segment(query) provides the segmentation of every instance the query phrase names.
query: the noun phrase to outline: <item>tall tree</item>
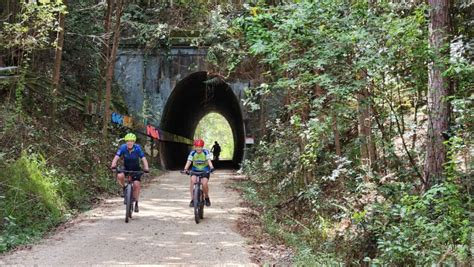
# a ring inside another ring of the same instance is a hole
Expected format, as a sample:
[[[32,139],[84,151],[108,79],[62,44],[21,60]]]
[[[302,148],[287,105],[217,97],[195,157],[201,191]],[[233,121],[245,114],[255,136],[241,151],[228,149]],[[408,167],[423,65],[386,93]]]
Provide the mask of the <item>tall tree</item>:
[[[428,74],[429,78],[428,85],[428,127],[427,131],[428,133],[426,145],[426,158],[424,168],[424,172],[425,186],[429,187],[442,181],[443,171],[443,165],[446,160],[446,148],[444,142],[443,134],[448,130],[449,110],[448,95],[449,97],[449,82],[447,77],[443,76],[443,72],[447,70],[447,58],[449,50],[449,39],[450,23],[449,18],[450,0],[429,0],[430,7],[429,44],[434,56],[433,60],[428,67]]]
[[[57,98],[59,87],[61,63],[62,59],[62,54],[64,41],[65,15],[66,13],[64,9],[59,12],[59,27],[57,33],[55,59],[52,81],[52,104],[50,112],[50,116],[53,118],[52,121],[54,123],[56,109],[57,103]],[[66,7],[67,3],[67,0],[63,0],[63,3]]]
[[[357,93],[358,109],[358,130],[360,146],[361,156],[361,163],[366,166],[371,170],[376,159],[376,150],[375,145],[372,134],[371,104],[370,97],[370,93],[366,85]],[[365,80],[367,79],[367,74],[365,70],[361,70],[359,73],[360,79]]]
[[[104,21],[104,38],[102,48],[101,60],[100,71],[98,82],[97,95],[97,107],[99,114],[102,107],[103,93],[102,95],[103,89],[103,79],[107,70],[107,63],[110,57],[110,37],[111,33],[110,28],[112,18],[112,14],[114,2],[113,0],[107,0],[107,7],[105,16]]]
[[[120,31],[121,17],[123,13],[124,2],[125,0],[118,0],[115,11],[115,18],[114,33],[113,46],[111,51],[110,56],[107,61],[106,84],[106,92],[105,107],[103,119],[103,134],[105,138],[107,135],[107,129],[108,123],[110,119],[110,111],[111,93],[111,89],[113,78],[113,72],[120,38]]]

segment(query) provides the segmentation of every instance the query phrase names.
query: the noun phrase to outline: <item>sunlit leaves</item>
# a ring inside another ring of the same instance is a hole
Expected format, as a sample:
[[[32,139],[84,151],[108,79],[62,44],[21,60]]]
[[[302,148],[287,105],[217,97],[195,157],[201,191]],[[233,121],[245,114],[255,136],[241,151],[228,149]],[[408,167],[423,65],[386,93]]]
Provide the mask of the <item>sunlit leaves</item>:
[[[0,32],[0,48],[19,48],[29,51],[53,46],[54,42],[54,38],[51,38],[51,33],[57,30],[57,16],[58,12],[65,12],[64,7],[59,1],[52,2],[50,1],[41,1],[42,5],[22,3],[21,11],[16,17],[15,22],[11,23],[5,22],[1,25],[2,29]]]
[[[256,86],[247,90],[246,107],[261,107],[263,96],[282,93],[286,104],[277,109],[281,120],[267,123],[265,141],[257,148],[255,165],[263,169],[258,172],[259,182],[267,181],[269,189],[266,193],[272,195],[272,189],[285,193],[277,196],[300,196],[300,207],[305,207],[311,188],[321,189],[315,198],[325,197],[324,202],[338,202],[341,196],[335,197],[326,186],[331,184],[349,199],[364,207],[353,208],[353,203],[343,203],[347,210],[352,210],[358,225],[364,227],[363,231],[353,229],[345,232],[350,237],[344,245],[358,251],[364,249],[356,244],[368,244],[377,238],[379,257],[374,257],[374,263],[423,264],[435,261],[446,248],[448,225],[463,226],[461,216],[456,215],[461,208],[453,212],[456,223],[445,219],[440,227],[435,224],[438,218],[416,215],[414,211],[425,214],[434,203],[443,209],[446,203],[461,207],[458,197],[438,200],[408,194],[416,184],[411,166],[406,165],[406,153],[396,153],[400,146],[400,136],[407,138],[408,130],[416,134],[421,125],[422,113],[427,85],[427,63],[429,59],[426,8],[423,4],[363,1],[295,1],[287,4],[272,6],[260,5],[257,13],[237,18],[233,24],[238,30],[241,49],[258,59],[265,68],[265,88]],[[371,133],[378,150],[377,171],[357,167],[360,157],[357,135],[359,104],[371,104]],[[361,190],[367,179],[376,180],[381,173],[397,176],[400,180],[409,182],[380,187],[374,184],[369,191]],[[453,101],[459,120],[467,121],[470,99]],[[453,64],[446,74],[456,77],[468,77],[469,69],[461,59],[457,64]],[[348,162],[339,163],[333,151],[336,127],[341,134],[343,155]],[[419,158],[423,157],[419,139],[409,136],[414,154]],[[423,249],[431,237],[438,235],[445,242]],[[389,191],[398,186],[407,198],[399,203],[399,197]],[[324,213],[323,204],[310,199],[315,213]],[[381,209],[374,213],[375,202],[386,198],[394,203],[380,203]],[[276,172],[286,177],[275,186],[273,177]],[[363,101],[359,99],[361,89],[369,90],[369,94]],[[345,258],[354,257],[347,251],[337,251]],[[274,155],[284,155],[285,150],[289,155],[284,162]],[[467,86],[469,78],[463,78],[460,87]],[[325,240],[324,244],[329,246],[333,240]],[[401,124],[401,131],[397,131],[396,124]],[[417,233],[424,234],[419,239],[415,238]],[[359,197],[364,197],[365,201],[357,202]],[[342,215],[330,213],[335,218]],[[345,181],[337,185],[341,178]]]

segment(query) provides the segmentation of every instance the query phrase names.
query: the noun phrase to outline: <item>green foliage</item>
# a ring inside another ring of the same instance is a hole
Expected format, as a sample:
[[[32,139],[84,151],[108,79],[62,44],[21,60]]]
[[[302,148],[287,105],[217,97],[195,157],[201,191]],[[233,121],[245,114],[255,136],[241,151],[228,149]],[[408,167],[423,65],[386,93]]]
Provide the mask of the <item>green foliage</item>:
[[[222,6],[218,6],[209,12],[209,18],[203,30],[201,30],[201,35],[193,40],[193,45],[198,46],[207,46],[210,44],[214,44],[208,48],[207,55],[207,61],[209,64],[209,68],[212,72],[219,73],[225,77],[228,77],[237,67],[244,57],[244,54],[239,51],[240,45],[239,39],[237,37],[239,33],[235,31],[235,27],[230,27],[229,22],[229,14],[233,14],[233,12],[226,12]]]
[[[0,212],[0,218],[2,218],[4,227],[2,230],[0,238],[0,251],[4,251],[14,246],[27,242],[31,238],[35,238],[39,236],[50,227],[59,223],[63,218],[65,211],[65,203],[59,194],[57,185],[58,177],[48,173],[45,160],[37,155],[28,155],[24,154],[16,162],[2,170],[0,177],[0,182],[2,190],[5,194]]]
[[[165,47],[169,45],[168,40],[170,28],[168,24],[163,22],[157,21],[155,17],[156,13],[146,12],[144,8],[136,4],[129,4],[126,9],[122,18],[124,26],[124,34],[133,40],[136,44],[141,45],[148,49],[158,47]]]
[[[223,53],[213,63],[231,70],[226,53],[239,53],[239,58],[252,57],[261,63],[259,85],[248,89],[244,103],[248,109],[267,121],[264,134],[251,154],[251,159],[245,162],[244,169],[252,181],[264,210],[271,210],[270,222],[278,224],[287,235],[297,235],[295,243],[289,238],[283,238],[298,247],[307,262],[321,263],[325,255],[338,255],[330,258],[344,264],[362,264],[365,259],[375,264],[424,265],[441,262],[467,262],[469,246],[466,238],[472,235],[468,221],[468,210],[472,210],[469,189],[472,185],[468,178],[471,171],[468,165],[472,131],[467,130],[471,124],[472,102],[472,71],[465,49],[470,49],[462,37],[458,45],[457,57],[453,57],[447,74],[458,80],[456,95],[449,99],[455,108],[452,130],[447,135],[456,137],[449,144],[457,147],[450,163],[446,165],[447,182],[419,195],[420,179],[416,170],[422,168],[424,155],[423,136],[420,132],[426,117],[425,98],[428,79],[427,62],[429,61],[427,7],[421,4],[398,4],[391,2],[378,3],[363,1],[298,1],[277,6],[259,5],[247,8],[243,15],[231,21],[226,41],[215,46]],[[361,145],[366,141],[358,137],[359,114],[364,106],[370,106],[371,115],[369,125],[377,156],[370,166],[361,164]],[[284,96],[285,104],[275,112],[277,119],[265,118],[265,97],[273,94]],[[336,128],[340,136],[341,155],[337,156],[334,148]],[[362,89],[368,90],[368,96],[361,98]],[[293,221],[300,221],[304,226],[295,227]],[[281,236],[280,232],[270,228],[273,234]],[[281,219],[289,215],[293,220]]]
[[[0,50],[14,48],[25,50],[30,52],[37,49],[52,47],[54,39],[50,37],[51,32],[56,31],[58,26],[55,15],[59,12],[64,12],[64,5],[59,1],[49,1],[39,5],[35,3],[27,3],[25,0],[20,1],[21,7],[21,12],[16,14],[15,23],[3,22],[0,25],[2,29],[0,32]]]
[[[66,13],[66,31],[61,72],[61,88],[95,101],[99,76],[99,61],[102,52],[105,5],[93,0],[67,1],[67,8],[60,0],[30,1],[9,1],[8,7],[14,7],[4,13],[9,15],[0,19],[0,63],[9,66],[18,66],[16,79],[2,80],[0,94],[1,103],[0,130],[0,253],[21,244],[28,243],[40,237],[48,230],[79,210],[88,209],[104,195],[116,193],[117,186],[108,169],[110,156],[115,148],[109,142],[98,137],[94,119],[84,116],[78,110],[69,108],[60,94],[57,122],[53,125],[45,112],[49,110],[50,84],[59,13]],[[164,35],[168,34],[170,28],[165,20],[166,16],[178,19],[182,17],[169,11],[166,7],[153,10],[130,4],[124,15],[123,27],[125,44],[128,38],[136,38],[138,43],[150,48],[162,43]],[[185,16],[205,21],[206,8]],[[15,107],[8,101],[16,99]],[[159,7],[165,4],[155,2]]]
[[[450,262],[456,261],[461,262],[466,261],[468,256],[472,229],[466,211],[472,207],[460,193],[458,185],[448,183],[434,186],[422,196],[404,194],[399,203],[390,207],[386,206],[375,210],[382,214],[384,220],[375,222],[368,228],[378,236],[378,242],[379,256],[374,259],[373,263],[410,264],[425,265],[435,262],[443,261]]]
[[[92,135],[98,131],[92,128],[83,131],[73,130],[66,124],[50,130],[50,133],[44,133],[44,122],[40,117],[32,117],[26,112],[21,123],[17,122],[5,127],[14,112],[6,104],[0,116],[0,147],[2,147],[0,154],[0,217],[2,221],[0,233],[0,251],[8,250],[20,244],[26,244],[41,237],[43,233],[69,217],[70,215],[89,208],[96,202],[98,198],[106,194],[115,193],[117,189],[116,182],[111,178],[107,166],[110,159],[106,158],[114,152],[102,153],[97,153],[99,147],[107,147]],[[19,159],[13,155],[22,155]]]
[[[104,21],[105,5],[96,5],[96,2],[92,0],[83,0],[79,1],[68,1],[68,14],[66,14],[65,23],[66,37],[65,35],[62,59],[62,80],[62,88],[66,87],[81,95],[87,92],[89,96],[95,96],[99,78],[99,74],[100,58],[103,57],[101,49],[104,41]]]
[[[58,30],[58,24],[56,20],[56,13],[65,12],[65,7],[61,1],[42,1],[41,4],[31,3],[23,0],[19,2],[20,8],[20,12],[14,15],[12,22],[4,21],[0,21],[0,51],[16,51],[12,56],[13,62],[9,64],[20,67],[18,73],[19,78],[13,81],[15,89],[16,111],[17,115],[21,115],[22,111],[23,97],[25,90],[26,77],[30,71],[31,64],[31,60],[33,53],[42,49],[53,48],[55,39],[51,37],[53,32]]]

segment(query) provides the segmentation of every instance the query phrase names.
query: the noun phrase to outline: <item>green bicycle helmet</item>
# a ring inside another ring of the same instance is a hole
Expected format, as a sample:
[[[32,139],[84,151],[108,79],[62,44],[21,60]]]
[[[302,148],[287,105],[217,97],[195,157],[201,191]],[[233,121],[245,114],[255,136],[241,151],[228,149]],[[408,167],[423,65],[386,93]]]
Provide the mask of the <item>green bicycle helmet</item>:
[[[125,135],[124,140],[127,141],[136,141],[136,135],[132,133],[129,133]]]

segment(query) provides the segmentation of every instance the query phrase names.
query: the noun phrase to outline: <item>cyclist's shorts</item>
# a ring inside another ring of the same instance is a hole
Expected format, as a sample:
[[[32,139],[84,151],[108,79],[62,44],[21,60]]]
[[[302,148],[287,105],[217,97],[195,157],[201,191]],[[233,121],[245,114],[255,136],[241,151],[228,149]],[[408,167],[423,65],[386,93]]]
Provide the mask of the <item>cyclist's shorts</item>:
[[[131,173],[132,179],[132,181],[141,181],[141,176],[144,174],[142,173],[133,173],[132,175]],[[118,171],[118,173],[124,173],[123,171]],[[127,176],[127,174],[125,173],[126,178]]]
[[[209,181],[210,177],[210,175],[211,174],[207,173],[203,175],[202,178],[207,178]]]

